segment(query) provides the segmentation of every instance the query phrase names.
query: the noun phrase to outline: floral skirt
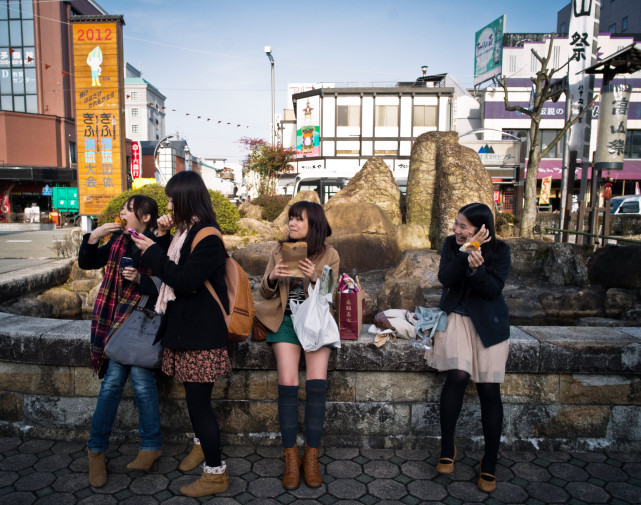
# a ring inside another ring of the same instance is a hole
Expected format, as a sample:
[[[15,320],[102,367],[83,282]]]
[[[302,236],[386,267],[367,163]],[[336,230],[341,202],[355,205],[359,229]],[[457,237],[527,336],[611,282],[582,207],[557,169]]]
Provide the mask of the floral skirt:
[[[232,369],[227,349],[223,348],[204,350],[188,350],[170,349],[166,348],[163,352],[162,363],[161,367],[163,372],[170,376],[174,376],[178,381],[183,382],[213,383],[220,378],[230,373]]]

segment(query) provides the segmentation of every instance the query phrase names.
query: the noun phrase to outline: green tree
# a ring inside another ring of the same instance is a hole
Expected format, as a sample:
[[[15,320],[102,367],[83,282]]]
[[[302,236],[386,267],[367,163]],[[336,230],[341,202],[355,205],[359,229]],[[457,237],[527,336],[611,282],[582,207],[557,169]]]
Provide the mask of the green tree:
[[[261,180],[258,189],[259,196],[275,194],[277,182],[281,175],[293,171],[293,167],[289,164],[294,160],[295,154],[295,150],[291,148],[285,148],[281,146],[272,146],[268,144],[262,139],[255,139],[244,137],[239,140],[249,151],[247,157],[244,161],[244,166],[246,170],[256,172]]]

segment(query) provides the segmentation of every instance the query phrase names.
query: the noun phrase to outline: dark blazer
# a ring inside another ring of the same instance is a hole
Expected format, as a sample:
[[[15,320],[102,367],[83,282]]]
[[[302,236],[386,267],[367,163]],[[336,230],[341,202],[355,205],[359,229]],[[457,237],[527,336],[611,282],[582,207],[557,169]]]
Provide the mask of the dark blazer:
[[[229,306],[225,278],[225,263],[227,256],[223,243],[219,237],[212,235],[201,240],[191,253],[191,245],[196,235],[204,225],[194,225],[188,233],[181,251],[178,265],[169,259],[162,247],[156,244],[149,247],[142,255],[143,265],[148,266],[161,280],[174,289],[176,299],[168,303],[158,337],[165,348],[201,350],[221,348],[226,346],[228,337],[227,328],[222,311],[204,284],[205,280],[209,280],[227,311]]]
[[[492,257],[487,259],[473,275],[468,265],[468,254],[460,251],[453,235],[446,238],[441,253],[438,277],[444,287],[439,304],[440,308],[448,314],[452,312],[461,300],[465,305],[468,313],[485,347],[489,347],[508,339],[510,333],[508,311],[502,292],[510,267],[510,247],[504,242],[497,239]]]

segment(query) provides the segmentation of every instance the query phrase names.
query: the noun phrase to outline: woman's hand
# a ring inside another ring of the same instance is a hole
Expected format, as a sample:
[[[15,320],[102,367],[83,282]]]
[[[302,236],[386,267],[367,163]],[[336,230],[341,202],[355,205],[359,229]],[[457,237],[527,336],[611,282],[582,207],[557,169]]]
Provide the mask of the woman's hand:
[[[483,264],[484,260],[481,252],[477,251],[470,251],[468,254],[468,264],[473,273],[476,273],[477,269]]]
[[[90,235],[88,241],[89,244],[94,244],[98,243],[101,238],[121,230],[121,224],[113,222],[111,223],[107,223],[93,230]]]
[[[147,248],[156,243],[153,240],[144,235],[140,234],[137,237],[132,235],[131,234],[131,239],[140,250],[144,253],[147,249]]]
[[[157,219],[157,236],[162,236],[168,233],[173,226],[173,220],[171,214],[167,214],[162,216]]]
[[[318,279],[318,275],[315,270],[315,264],[308,258],[303,259],[298,262],[300,272],[301,271],[306,277],[309,277],[311,282],[316,282]]]
[[[477,241],[481,246],[486,243],[492,240],[489,232],[490,231],[486,229],[484,223],[476,234],[471,238],[468,236],[467,242],[472,242]]]
[[[269,281],[273,283],[280,277],[287,277],[291,275],[289,271],[288,266],[284,263],[282,259],[278,261],[278,262],[270,273],[268,277]]]
[[[125,267],[122,272],[123,277],[129,281],[134,282],[139,284],[140,282],[140,275],[136,268],[130,267]]]

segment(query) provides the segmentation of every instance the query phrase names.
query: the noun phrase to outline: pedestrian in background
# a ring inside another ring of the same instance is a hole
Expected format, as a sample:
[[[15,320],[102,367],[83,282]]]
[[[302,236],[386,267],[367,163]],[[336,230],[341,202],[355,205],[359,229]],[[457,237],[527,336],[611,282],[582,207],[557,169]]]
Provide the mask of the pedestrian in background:
[[[175,223],[177,230],[167,251],[146,237],[133,238],[143,253],[143,260],[163,282],[155,311],[166,314],[158,336],[165,348],[162,361],[162,371],[183,383],[188,410],[195,436],[194,445],[190,453],[180,464],[180,470],[189,471],[204,461],[202,474],[199,479],[180,488],[184,495],[198,497],[224,492],[230,484],[226,465],[222,458],[219,426],[211,402],[211,395],[215,381],[231,372],[231,364],[227,350],[228,332],[223,312],[204,283],[208,280],[228,312],[229,305],[225,275],[225,264],[227,256],[222,240],[217,236],[210,234],[201,239],[195,240],[199,232],[211,227],[219,228],[208,191],[200,175],[191,171],[177,173],[169,180],[165,189],[168,199],[169,215],[159,217],[159,234],[168,231]]]
[[[502,292],[510,267],[510,248],[505,242],[496,239],[493,213],[486,204],[472,203],[461,208],[453,226],[454,234],[446,238],[441,253],[438,277],[443,286],[439,307],[448,314],[446,331],[435,333],[433,351],[426,354],[427,361],[440,371],[448,371],[440,399],[441,451],[436,471],[446,474],[453,472],[456,450],[454,439],[456,425],[461,409],[467,384],[470,378],[475,382],[480,401],[482,426],[485,443],[485,452],[480,464],[478,488],[489,493],[496,488],[496,467],[503,420],[503,408],[499,386],[504,380],[505,370],[509,349],[509,328],[508,311]],[[461,250],[465,244],[476,242],[480,249]]]
[[[278,413],[284,453],[284,464],[283,485],[285,489],[295,489],[299,486],[301,461],[296,443],[298,418],[299,365],[302,347],[292,325],[290,300],[303,301],[307,296],[308,286],[317,282],[325,265],[329,265],[337,275],[340,262],[338,252],[326,243],[326,239],[332,233],[321,205],[301,200],[289,208],[289,230],[287,238],[271,252],[259,292],[266,301],[256,304],[256,317],[268,329],[266,341],[271,344],[277,361],[278,379]],[[306,443],[302,465],[306,484],[310,487],[320,487],[322,483],[318,458],[325,413],[327,367],[331,350],[327,346],[312,352],[305,352],[306,375],[305,433]],[[307,258],[299,262],[299,270],[304,274],[302,278],[292,277],[287,265],[281,257],[282,243],[304,241],[307,245]]]
[[[153,370],[135,366],[125,365],[105,356],[103,350],[112,327],[122,323],[139,301],[142,295],[150,295],[146,307],[153,310],[159,290],[149,276],[150,272],[141,265],[141,253],[131,240],[130,229],[152,238],[151,230],[155,229],[158,216],[158,205],[152,198],[137,194],[126,201],[120,213],[121,222],[107,223],[84,235],[79,251],[78,264],[80,268],[87,270],[105,267],[105,274],[95,303],[91,327],[91,367],[103,379],[92,419],[90,439],[88,443],[89,481],[92,486],[97,488],[105,485],[107,481],[105,454],[125,383],[130,374],[139,416],[139,434],[141,438],[139,452],[135,460],[127,465],[127,469],[148,471],[156,468],[161,454],[161,437],[158,394]],[[131,258],[131,265],[124,268],[120,265],[123,258]],[[99,247],[100,239],[111,234],[108,244]]]

